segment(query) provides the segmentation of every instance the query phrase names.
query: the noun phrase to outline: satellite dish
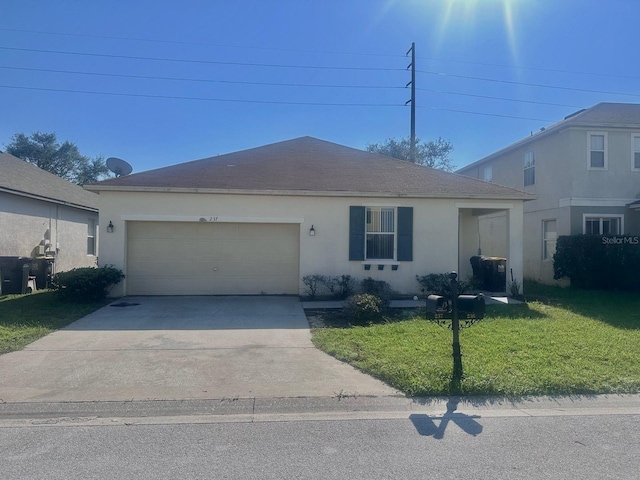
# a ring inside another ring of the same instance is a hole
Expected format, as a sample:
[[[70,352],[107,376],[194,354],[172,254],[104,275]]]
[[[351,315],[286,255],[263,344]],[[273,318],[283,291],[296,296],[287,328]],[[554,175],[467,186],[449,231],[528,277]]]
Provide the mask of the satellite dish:
[[[127,161],[115,157],[111,157],[106,160],[106,164],[110,171],[114,173],[116,177],[125,176],[132,172],[132,167]]]

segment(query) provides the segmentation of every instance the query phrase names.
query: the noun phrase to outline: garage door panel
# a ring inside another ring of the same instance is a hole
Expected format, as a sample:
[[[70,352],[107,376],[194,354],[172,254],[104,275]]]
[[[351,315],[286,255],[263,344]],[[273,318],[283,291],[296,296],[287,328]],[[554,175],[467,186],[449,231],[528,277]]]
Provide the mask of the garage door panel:
[[[274,294],[297,294],[299,271],[299,224],[179,223],[175,222],[128,222],[127,263],[127,293],[131,295],[157,295]]]

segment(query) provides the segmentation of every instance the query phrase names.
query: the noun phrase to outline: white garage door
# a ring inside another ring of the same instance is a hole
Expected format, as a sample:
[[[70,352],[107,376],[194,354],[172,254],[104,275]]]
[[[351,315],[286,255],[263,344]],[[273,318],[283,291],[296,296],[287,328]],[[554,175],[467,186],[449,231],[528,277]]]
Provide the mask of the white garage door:
[[[213,295],[236,294],[298,294],[299,258],[299,224],[205,223],[159,222],[128,222],[127,265],[127,295]]]

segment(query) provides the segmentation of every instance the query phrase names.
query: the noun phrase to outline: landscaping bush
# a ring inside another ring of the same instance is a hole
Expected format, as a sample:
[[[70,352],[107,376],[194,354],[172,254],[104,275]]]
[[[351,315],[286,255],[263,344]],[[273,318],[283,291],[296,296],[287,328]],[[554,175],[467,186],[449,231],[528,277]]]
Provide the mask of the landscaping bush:
[[[383,300],[375,295],[364,293],[360,293],[349,296],[346,300],[343,309],[344,314],[350,318],[352,324],[363,324],[370,323],[380,318],[385,308],[385,305]]]
[[[68,271],[55,274],[52,281],[52,287],[60,298],[74,302],[91,302],[100,300],[106,297],[111,287],[121,281],[125,276],[122,271],[112,266],[106,266],[98,268],[90,267],[73,269]]]
[[[356,281],[349,275],[343,275],[339,276],[323,276],[321,280],[334,299],[345,299],[351,295],[354,291]]]
[[[415,275],[417,280],[426,295],[433,294],[451,298],[450,273],[442,273],[440,274],[430,274],[422,276]],[[472,281],[462,281],[458,278],[458,293],[461,294],[469,290],[472,286]]]
[[[639,237],[618,236],[580,235],[558,236],[554,258],[554,279],[565,277],[570,278],[572,286],[588,289],[619,290],[627,290],[640,291],[640,245],[638,241]]]
[[[309,275],[303,276],[303,282],[305,286],[305,291],[310,298],[312,299],[316,297],[320,290],[326,283],[326,277],[322,275],[316,275]]]
[[[388,306],[390,301],[393,294],[393,290],[387,282],[380,280],[375,280],[369,277],[361,281],[361,288],[363,293],[375,296],[381,299],[385,307]]]

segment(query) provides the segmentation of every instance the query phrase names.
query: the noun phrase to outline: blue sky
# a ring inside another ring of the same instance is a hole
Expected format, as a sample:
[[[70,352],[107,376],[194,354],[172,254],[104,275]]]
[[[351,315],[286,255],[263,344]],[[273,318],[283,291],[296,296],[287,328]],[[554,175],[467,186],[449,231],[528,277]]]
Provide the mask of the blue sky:
[[[409,82],[407,49],[416,42],[416,136],[426,140],[444,137],[454,144],[453,160],[460,168],[580,109],[603,101],[640,103],[640,63],[637,59],[639,2],[635,0],[327,0],[148,1],[58,1],[4,0],[0,5],[0,150],[14,133],[56,132],[60,140],[74,141],[85,155],[124,158],[140,171],[308,135],[361,149],[390,137],[408,136],[410,130]]]

